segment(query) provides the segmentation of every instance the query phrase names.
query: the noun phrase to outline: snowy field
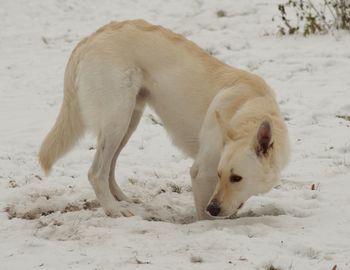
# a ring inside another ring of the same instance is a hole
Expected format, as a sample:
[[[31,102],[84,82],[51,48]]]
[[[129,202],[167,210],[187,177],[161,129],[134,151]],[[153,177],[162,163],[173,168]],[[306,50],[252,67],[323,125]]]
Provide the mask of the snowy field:
[[[336,32],[325,36],[301,37],[276,37],[277,25],[270,19],[277,14],[277,1],[262,0],[242,1],[225,0],[221,1],[198,0],[160,1],[125,0],[121,1],[16,0],[12,1],[0,0],[0,269],[82,269],[86,270],[127,269],[166,269],[315,270],[346,270],[350,270],[350,122],[340,117],[350,115],[350,34],[343,32]],[[281,185],[267,194],[251,198],[240,211],[239,219],[195,222],[195,213],[190,184],[189,170],[192,161],[172,146],[156,116],[147,110],[138,129],[120,157],[117,172],[119,182],[126,193],[143,201],[141,205],[124,205],[135,213],[135,217],[113,219],[105,216],[98,203],[87,179],[87,172],[94,153],[94,139],[88,136],[67,156],[58,162],[49,177],[44,177],[37,162],[37,154],[41,141],[53,124],[62,100],[62,85],[64,68],[71,51],[79,40],[108,21],[141,18],[156,24],[160,24],[186,36],[226,63],[261,75],[275,90],[290,131],[292,154],[290,164],[282,174]],[[216,14],[221,9],[227,14],[221,18]]]

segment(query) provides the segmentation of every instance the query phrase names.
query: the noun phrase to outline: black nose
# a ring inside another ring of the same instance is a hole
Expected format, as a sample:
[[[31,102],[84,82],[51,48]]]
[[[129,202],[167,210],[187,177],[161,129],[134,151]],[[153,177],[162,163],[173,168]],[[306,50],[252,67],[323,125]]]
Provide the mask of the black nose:
[[[217,202],[213,202],[209,204],[206,209],[212,216],[217,216],[220,212],[221,211],[220,207]]]

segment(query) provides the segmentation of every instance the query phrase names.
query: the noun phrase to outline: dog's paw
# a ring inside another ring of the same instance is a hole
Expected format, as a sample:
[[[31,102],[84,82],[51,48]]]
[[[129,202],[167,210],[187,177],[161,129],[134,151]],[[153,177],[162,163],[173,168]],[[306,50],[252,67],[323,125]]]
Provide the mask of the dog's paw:
[[[134,214],[128,210],[127,209],[123,209],[115,208],[116,209],[112,209],[104,210],[107,216],[115,218],[122,217],[129,217],[134,216]]]

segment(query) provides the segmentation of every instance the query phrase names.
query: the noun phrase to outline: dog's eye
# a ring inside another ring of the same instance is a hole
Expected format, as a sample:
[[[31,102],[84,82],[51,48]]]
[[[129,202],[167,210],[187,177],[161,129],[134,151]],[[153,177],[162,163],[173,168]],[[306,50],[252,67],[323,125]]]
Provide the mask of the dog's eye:
[[[219,170],[217,173],[219,178],[221,178],[221,172]]]
[[[236,182],[240,182],[242,179],[242,177],[238,175],[234,174],[230,176],[230,182],[235,183]]]

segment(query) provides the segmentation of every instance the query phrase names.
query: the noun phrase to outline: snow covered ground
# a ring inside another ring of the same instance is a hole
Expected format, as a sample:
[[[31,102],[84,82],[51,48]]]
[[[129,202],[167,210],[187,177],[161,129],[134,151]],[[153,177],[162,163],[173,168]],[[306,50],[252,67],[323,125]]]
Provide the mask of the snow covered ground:
[[[338,270],[350,270],[350,122],[337,116],[350,115],[350,33],[338,32],[325,36],[303,37],[276,37],[277,25],[270,20],[277,12],[277,1],[262,0],[240,1],[225,0],[221,1],[197,0],[160,1],[122,0],[118,1],[18,0],[10,1],[0,0],[0,270],[25,269],[227,269],[331,270],[335,264]],[[186,36],[225,62],[261,75],[275,90],[290,131],[292,156],[289,167],[283,172],[281,185],[267,194],[251,198],[240,212],[239,219],[195,222],[189,172],[191,161],[171,145],[156,117],[150,110],[146,112],[139,127],[119,159],[117,174],[122,187],[127,194],[141,199],[143,204],[126,206],[135,213],[135,217],[113,219],[105,216],[99,207],[87,178],[87,171],[93,156],[94,139],[88,136],[67,156],[56,164],[50,177],[44,177],[37,163],[38,147],[57,115],[62,99],[62,87],[64,67],[71,51],[80,39],[111,20],[121,20],[140,17],[156,24],[160,24]],[[225,10],[225,16],[217,17],[218,10]]]

